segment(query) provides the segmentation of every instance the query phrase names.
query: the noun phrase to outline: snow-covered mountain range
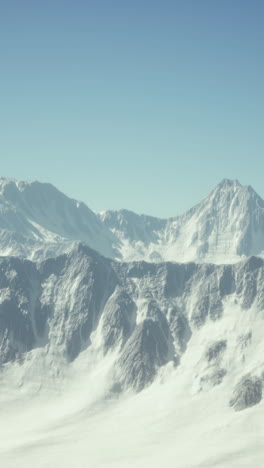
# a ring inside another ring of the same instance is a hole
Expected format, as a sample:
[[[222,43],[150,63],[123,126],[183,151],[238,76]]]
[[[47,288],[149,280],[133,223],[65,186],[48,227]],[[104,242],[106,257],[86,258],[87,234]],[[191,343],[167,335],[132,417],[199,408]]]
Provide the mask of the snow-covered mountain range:
[[[263,466],[264,454],[262,439],[264,406],[263,392],[264,372],[264,346],[263,331],[264,309],[264,259],[260,255],[264,249],[264,203],[251,187],[243,187],[236,181],[224,180],[199,204],[181,216],[165,220],[135,214],[125,210],[95,214],[83,204],[67,197],[49,184],[1,179],[0,195],[0,406],[2,413],[0,459],[4,468],[14,468],[18,461],[23,468],[52,466],[59,457],[64,468],[90,466],[95,467],[156,467],[163,463],[172,468]]]
[[[176,368],[181,365],[183,355],[194,340],[203,337],[203,341],[196,350],[196,373],[191,382],[198,390],[220,384],[227,374],[236,377],[254,373],[260,380],[264,374],[264,362],[259,362],[259,353],[262,348],[262,331],[258,329],[259,321],[263,319],[264,299],[264,260],[254,256],[236,265],[182,264],[165,262],[160,264],[141,262],[125,263],[112,261],[103,257],[80,242],[69,253],[37,263],[12,257],[2,257],[0,264],[1,307],[0,324],[0,359],[6,373],[14,361],[21,365],[28,361],[50,357],[57,368],[58,363],[71,364],[85,349],[102,361],[108,353],[114,356],[112,380],[116,388],[132,388],[140,390],[150,384],[160,368],[170,362]],[[204,337],[203,328],[213,331]]]
[[[224,180],[200,203],[182,215],[165,220],[144,215],[138,215],[127,210],[107,211],[97,214],[93,212],[83,203],[69,198],[51,185],[37,182],[21,182],[14,180],[1,178],[0,183],[0,254],[5,255],[15,255],[23,258],[38,259],[54,255],[71,248],[73,241],[82,241],[102,254],[111,258],[125,261],[142,260],[154,262],[165,261],[191,261],[221,263],[231,263],[249,255],[260,255],[264,250],[264,202],[250,186],[241,186],[238,181]]]

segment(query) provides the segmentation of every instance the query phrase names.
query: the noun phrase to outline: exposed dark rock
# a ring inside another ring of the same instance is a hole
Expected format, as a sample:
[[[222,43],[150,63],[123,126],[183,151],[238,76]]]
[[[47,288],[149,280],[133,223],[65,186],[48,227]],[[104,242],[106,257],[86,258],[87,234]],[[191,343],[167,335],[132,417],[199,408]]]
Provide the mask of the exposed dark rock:
[[[169,359],[168,354],[168,347],[166,338],[158,322],[148,319],[137,326],[125,346],[123,352],[119,361],[119,365],[121,370],[121,378],[124,383],[125,387],[132,387],[136,390],[139,391],[152,382],[159,367],[167,363]]]
[[[188,341],[190,340],[192,334],[190,326],[185,316],[175,308],[173,308],[170,313],[170,328],[174,340],[175,346],[182,354],[186,350]]]
[[[223,368],[212,368],[214,369],[210,372],[204,375],[200,378],[200,383],[202,386],[203,388],[204,384],[205,384],[210,387],[213,387],[221,384],[224,378],[227,373],[227,370]]]
[[[240,411],[253,406],[257,404],[261,401],[262,397],[262,381],[257,377],[248,375],[244,376],[236,386],[233,392],[233,394],[229,402],[229,405],[234,408],[235,411]]]
[[[197,328],[199,328],[204,324],[209,312],[209,296],[207,291],[205,294],[202,293],[195,305],[192,316],[192,321]]]
[[[136,306],[132,299],[128,295],[127,293],[121,290],[116,292],[111,296],[106,304],[102,318],[103,322],[102,327],[102,331],[104,342],[104,348],[106,352],[118,343],[122,346],[130,335],[135,325],[136,319]]]
[[[235,288],[234,274],[233,269],[231,265],[227,265],[223,267],[223,271],[219,282],[219,291],[221,298],[225,296],[229,295],[233,293]]]
[[[250,329],[250,331],[242,335],[238,336],[237,341],[242,349],[243,349],[247,347],[251,344],[252,338],[252,332]]]
[[[209,347],[206,351],[206,358],[209,363],[217,358],[226,350],[227,342],[226,340],[220,340],[209,346]]]

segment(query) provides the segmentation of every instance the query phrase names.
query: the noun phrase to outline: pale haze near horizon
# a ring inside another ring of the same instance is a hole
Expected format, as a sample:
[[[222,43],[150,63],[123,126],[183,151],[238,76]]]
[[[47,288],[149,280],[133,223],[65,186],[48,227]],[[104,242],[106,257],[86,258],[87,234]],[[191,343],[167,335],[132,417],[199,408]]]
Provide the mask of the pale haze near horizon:
[[[40,3],[14,0],[0,6],[1,101],[0,128],[1,176],[50,182],[71,197],[82,200],[93,210],[126,208],[141,213],[164,217],[176,215],[196,204],[223,178],[238,179],[240,183],[252,186],[264,198],[263,179],[263,96],[264,68],[263,62],[264,6],[261,1],[196,1],[134,2],[130,4],[118,1],[101,3],[60,1]]]

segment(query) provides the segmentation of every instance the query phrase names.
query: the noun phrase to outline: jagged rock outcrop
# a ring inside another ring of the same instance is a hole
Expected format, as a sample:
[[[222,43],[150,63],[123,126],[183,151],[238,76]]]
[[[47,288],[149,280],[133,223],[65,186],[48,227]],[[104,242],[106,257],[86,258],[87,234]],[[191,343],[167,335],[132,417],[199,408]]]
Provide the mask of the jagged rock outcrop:
[[[206,351],[206,359],[210,362],[214,361],[219,358],[222,353],[226,350],[227,345],[227,341],[225,340],[220,340],[210,345]]]
[[[114,346],[118,345],[121,347],[123,346],[135,327],[136,319],[136,305],[129,295],[123,290],[118,288],[110,297],[105,306],[102,321],[102,331],[104,347],[105,352],[112,350]]]
[[[114,366],[123,387],[130,386],[138,390],[152,382],[159,368],[170,361],[178,366],[191,344],[210,324],[218,327],[230,312],[225,312],[229,303],[233,310],[231,323],[238,321],[235,314],[244,315],[245,325],[228,337],[224,335],[213,340],[209,332],[197,358],[200,363],[196,365],[201,388],[213,386],[222,382],[233,362],[243,365],[255,339],[254,318],[263,314],[264,276],[264,260],[253,257],[236,265],[225,266],[219,265],[162,263],[158,264],[142,262],[127,263],[115,262],[100,255],[83,244],[78,244],[68,253],[36,263],[16,258],[2,257],[0,263],[0,356],[2,364],[22,361],[31,350],[44,349],[46,354],[52,353],[68,363],[76,360],[82,351],[93,348],[93,335],[96,331],[96,345],[104,357],[116,349],[117,355]],[[248,284],[252,286],[253,295],[248,292]]]
[[[261,379],[257,377],[249,375],[246,375],[239,381],[234,390],[232,396],[230,400],[229,405],[234,408],[235,411],[240,411],[251,407],[256,405],[261,402],[262,396],[262,389],[263,385]]]
[[[121,370],[121,374],[120,378],[126,388],[133,388],[138,391],[142,390],[146,385],[152,382],[158,369],[169,361],[169,348],[167,339],[158,322],[150,319],[145,319],[143,322],[136,326],[136,327],[125,346],[122,353],[118,364]]]

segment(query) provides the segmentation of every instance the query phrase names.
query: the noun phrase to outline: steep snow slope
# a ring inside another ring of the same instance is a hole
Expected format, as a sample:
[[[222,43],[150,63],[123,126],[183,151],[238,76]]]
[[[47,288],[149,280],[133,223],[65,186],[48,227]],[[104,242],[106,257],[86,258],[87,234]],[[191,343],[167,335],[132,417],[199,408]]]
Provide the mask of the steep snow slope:
[[[45,255],[59,254],[63,249],[67,250],[73,241],[83,241],[106,256],[117,256],[113,246],[114,242],[113,236],[103,225],[97,216],[83,203],[69,198],[50,184],[44,184],[36,181],[30,182],[24,182],[11,179],[0,178],[0,247],[2,255],[14,255],[33,259]]]
[[[116,211],[107,211],[96,215],[84,204],[68,198],[51,185],[37,182],[21,182],[1,178],[0,183],[0,254],[5,255],[14,255],[35,260],[58,254],[71,248],[74,242],[81,241],[108,257],[125,261],[142,260],[154,262],[164,261],[191,261],[221,263],[232,263],[251,255],[261,255],[264,250],[264,202],[251,187],[242,186],[236,181],[225,180],[220,184],[199,204],[180,216],[166,220],[136,214],[126,210]]]
[[[68,253],[38,263],[14,258],[2,257],[0,261],[0,382],[1,433],[0,460],[5,468],[20,466],[29,468],[50,466],[56,462],[64,466],[81,468],[87,464],[96,468],[105,466],[126,467],[160,466],[161,462],[170,467],[178,466],[182,468],[202,466],[219,467],[262,466],[264,455],[262,440],[263,432],[263,407],[262,393],[263,377],[264,261],[256,256],[234,265],[151,263],[141,262],[123,263],[104,258],[83,244],[79,244]]]
[[[159,261],[163,260],[186,261],[203,261],[217,263],[231,263],[237,261],[243,256],[258,255],[264,251],[264,202],[250,186],[241,186],[238,181],[223,180],[203,201],[182,215],[168,220],[161,220],[145,216],[139,216],[125,210],[115,212],[111,211],[104,212],[100,215],[103,222],[120,240],[122,257],[128,260],[138,260]]]

